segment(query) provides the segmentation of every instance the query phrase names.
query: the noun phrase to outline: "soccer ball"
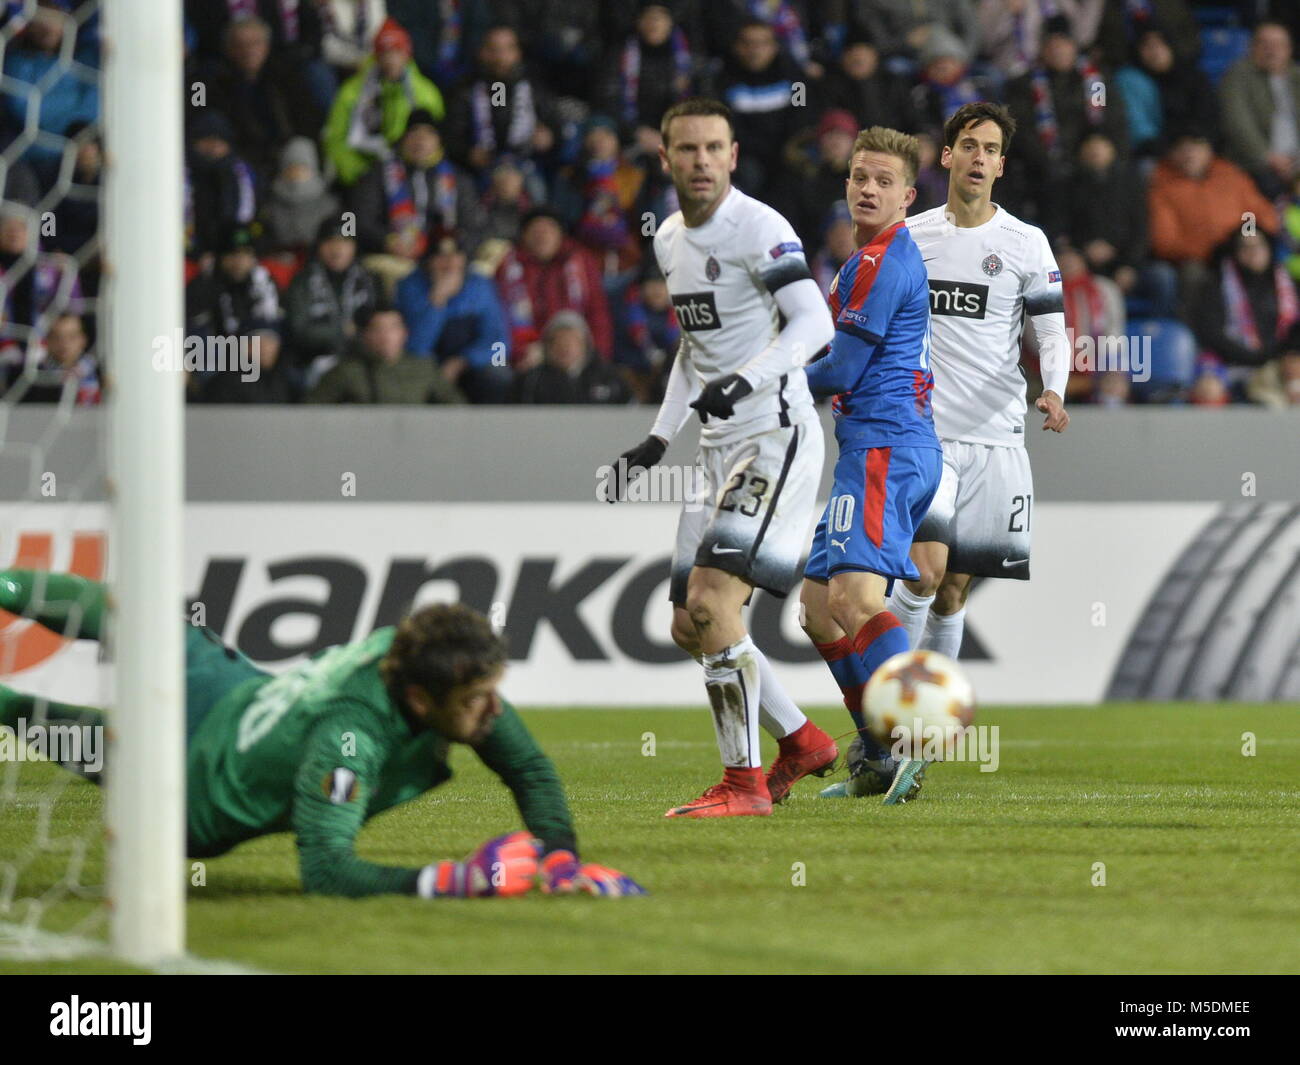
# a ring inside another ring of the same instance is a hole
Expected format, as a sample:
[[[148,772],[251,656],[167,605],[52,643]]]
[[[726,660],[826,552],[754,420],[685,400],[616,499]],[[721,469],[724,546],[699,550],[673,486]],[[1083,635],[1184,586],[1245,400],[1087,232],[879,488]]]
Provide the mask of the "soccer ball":
[[[933,651],[915,650],[897,654],[885,661],[872,675],[863,693],[862,709],[872,737],[898,757],[924,758],[931,761],[939,761],[952,756],[960,738],[973,719],[975,707],[973,688],[955,661]]]

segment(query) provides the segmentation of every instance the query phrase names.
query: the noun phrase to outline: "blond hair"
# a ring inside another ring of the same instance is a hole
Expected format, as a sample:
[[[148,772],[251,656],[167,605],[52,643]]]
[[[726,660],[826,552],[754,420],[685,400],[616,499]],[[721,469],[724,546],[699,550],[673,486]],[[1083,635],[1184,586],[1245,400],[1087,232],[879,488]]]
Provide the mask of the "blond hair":
[[[864,151],[877,152],[896,156],[902,161],[905,180],[909,186],[914,185],[919,171],[920,146],[917,138],[891,128],[880,126],[873,126],[858,133],[853,146],[852,156]]]

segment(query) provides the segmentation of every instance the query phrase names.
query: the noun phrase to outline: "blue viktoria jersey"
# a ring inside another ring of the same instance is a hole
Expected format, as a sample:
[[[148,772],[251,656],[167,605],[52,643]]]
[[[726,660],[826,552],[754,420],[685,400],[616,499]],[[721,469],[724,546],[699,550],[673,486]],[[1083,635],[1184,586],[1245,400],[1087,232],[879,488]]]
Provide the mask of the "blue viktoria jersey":
[[[848,388],[835,396],[836,436],[842,450],[864,447],[917,446],[939,448],[931,410],[931,394],[934,382],[930,366],[930,312],[928,275],[920,253],[905,224],[900,222],[877,235],[844,264],[831,287],[830,304],[836,330],[830,353],[823,361]],[[808,366],[810,385],[816,381],[820,363]]]

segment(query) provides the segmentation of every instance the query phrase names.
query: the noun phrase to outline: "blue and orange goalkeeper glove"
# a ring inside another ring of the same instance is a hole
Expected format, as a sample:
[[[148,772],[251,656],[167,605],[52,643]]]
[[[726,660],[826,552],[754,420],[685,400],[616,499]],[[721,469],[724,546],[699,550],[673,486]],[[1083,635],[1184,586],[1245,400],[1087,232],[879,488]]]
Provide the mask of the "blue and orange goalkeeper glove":
[[[462,862],[442,861],[426,866],[421,872],[417,890],[421,896],[434,898],[445,897],[472,898],[521,895],[532,889],[537,875],[541,844],[525,830],[495,838],[481,845],[478,850]]]
[[[547,855],[541,862],[542,890],[544,894],[568,894],[583,893],[596,896],[621,897],[648,894],[643,888],[629,877],[617,870],[591,863],[580,863],[572,852],[565,850],[556,850]]]

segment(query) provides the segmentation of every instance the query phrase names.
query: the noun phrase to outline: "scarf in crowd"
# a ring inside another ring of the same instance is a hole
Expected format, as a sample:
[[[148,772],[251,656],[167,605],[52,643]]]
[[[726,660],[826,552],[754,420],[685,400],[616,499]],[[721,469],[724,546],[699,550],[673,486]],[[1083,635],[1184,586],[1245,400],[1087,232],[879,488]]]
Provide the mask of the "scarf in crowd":
[[[509,106],[511,111],[504,149],[510,151],[519,151],[526,155],[531,154],[531,141],[537,125],[531,83],[526,79],[521,79],[507,89]],[[494,154],[498,148],[496,134],[492,119],[493,114],[487,81],[479,80],[471,88],[471,115],[473,126],[473,144]]]
[[[440,0],[439,7],[441,30],[435,54],[435,69],[441,81],[448,83],[457,80],[462,73],[460,59],[460,53],[463,31],[461,5],[460,0]]]
[[[500,286],[502,302],[508,313],[512,330],[525,332],[537,328],[557,312],[563,310],[573,310],[585,316],[589,301],[589,296],[582,257],[562,250],[557,258],[546,265],[537,267],[538,294],[543,305],[536,308],[527,283],[527,272],[523,264],[516,258],[518,252],[511,252],[504,266]],[[559,266],[559,292],[554,285],[557,262]]]
[[[1262,343],[1254,311],[1244,285],[1238,265],[1230,258],[1225,258],[1221,266],[1221,277],[1227,315],[1225,334],[1252,351],[1260,350]],[[1300,316],[1300,305],[1294,283],[1283,265],[1279,264],[1272,269],[1277,305],[1277,320],[1273,339],[1279,341],[1286,337]]]
[[[425,171],[414,171],[416,180],[412,180],[412,173],[398,157],[392,157],[384,162],[382,172],[386,202],[389,233],[398,234],[409,233],[415,239],[416,255],[422,255],[427,247],[431,216],[436,215],[443,229],[452,230],[457,227],[457,208],[458,194],[455,171],[451,163],[444,157]]]
[[[635,34],[628,39],[623,49],[620,65],[620,75],[622,87],[622,120],[630,125],[636,123],[639,116],[639,96],[642,54],[642,45],[639,37]],[[674,27],[669,41],[673,57],[675,97],[680,100],[685,94],[683,87],[689,87],[692,61],[688,42],[684,33],[679,27]]]
[[[950,84],[930,83],[939,100],[944,123],[965,104],[977,102],[982,99],[982,95],[970,77],[966,76]]]
[[[370,303],[373,294],[364,269],[355,263],[344,273],[341,286],[336,292],[325,266],[317,261],[309,268],[306,281],[309,318],[318,320],[333,315],[341,322],[351,321],[358,309]]]
[[[221,335],[238,335],[247,328],[247,324],[240,316],[234,300],[236,292],[242,289],[248,297],[250,315],[255,320],[270,322],[279,318],[279,305],[278,292],[275,283],[267,269],[259,263],[253,269],[247,280],[241,284],[232,286],[228,282],[220,290],[218,296],[218,315],[222,326]]]
[[[584,192],[585,209],[575,229],[575,235],[586,244],[601,249],[617,249],[625,243],[628,235],[627,220],[621,206],[615,177],[618,166],[618,160],[599,161],[591,160],[586,165],[586,178]]]
[[[239,226],[251,225],[256,213],[255,178],[251,166],[237,156],[229,161],[236,188],[235,224]],[[183,178],[183,219],[185,242],[187,248],[193,247],[196,230],[196,218],[191,167],[185,166]]]
[[[761,20],[772,28],[780,43],[800,67],[806,66],[810,60],[810,52],[808,42],[797,13],[785,0],[748,0],[748,12],[751,17]]]
[[[1040,142],[1050,154],[1059,149],[1059,128],[1049,75],[1043,67],[1037,67],[1032,76],[1032,90],[1036,129]],[[1105,84],[1096,65],[1087,56],[1081,56],[1075,68],[1080,77],[1087,119],[1091,126],[1098,126],[1104,118],[1104,104],[1095,101],[1106,99]]]
[[[388,155],[389,146],[384,134],[383,95],[383,83],[379,67],[372,59],[366,68],[362,85],[350,117],[347,145],[357,151],[380,157]],[[400,78],[401,90],[405,96],[410,111],[415,109],[414,89],[411,74],[415,65],[409,61]]]
[[[1136,39],[1153,21],[1154,14],[1150,0],[1124,0],[1124,15],[1128,37],[1131,41]]]

